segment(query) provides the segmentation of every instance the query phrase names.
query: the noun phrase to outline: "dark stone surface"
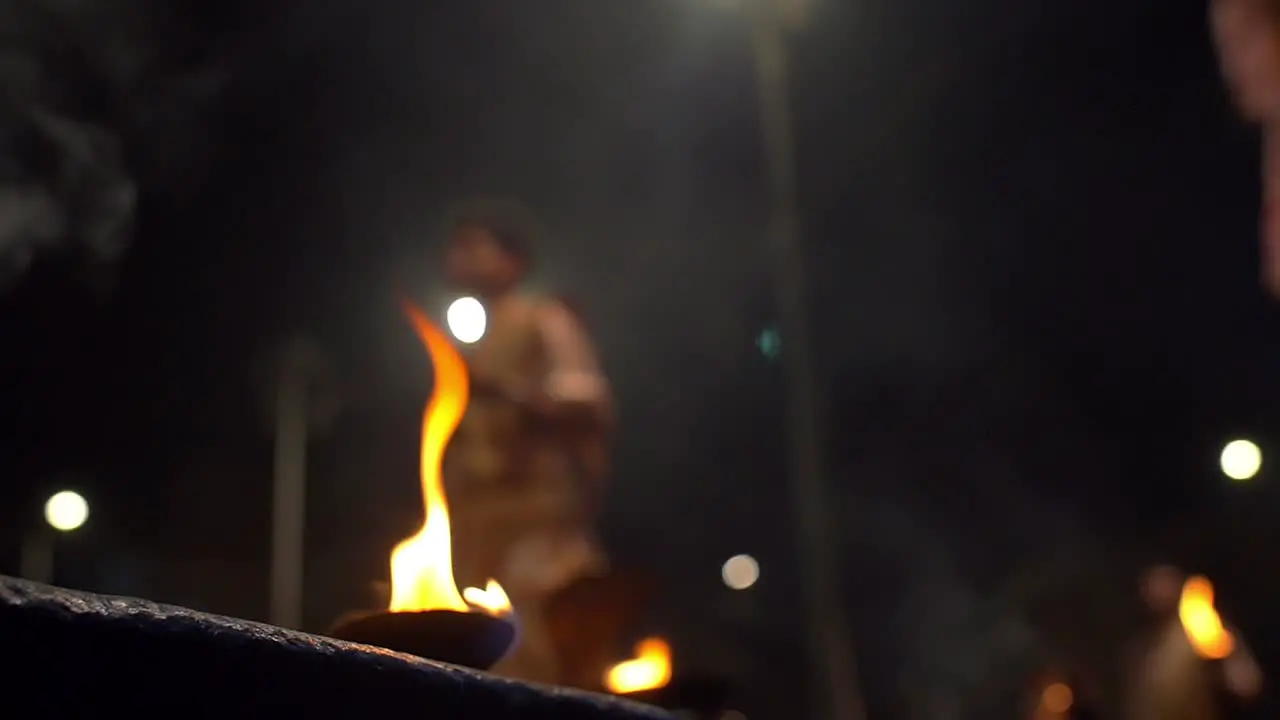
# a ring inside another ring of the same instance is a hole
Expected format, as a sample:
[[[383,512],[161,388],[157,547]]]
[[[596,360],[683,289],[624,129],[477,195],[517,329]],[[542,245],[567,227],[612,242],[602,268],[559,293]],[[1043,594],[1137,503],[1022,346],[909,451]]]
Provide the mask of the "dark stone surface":
[[[9,707],[21,707],[45,717],[78,718],[142,712],[147,717],[180,713],[185,718],[269,717],[366,717],[390,720],[405,718],[457,719],[656,720],[668,717],[657,709],[604,696],[530,686],[379,649],[144,601],[68,591],[0,577],[0,650],[6,659],[0,678]]]

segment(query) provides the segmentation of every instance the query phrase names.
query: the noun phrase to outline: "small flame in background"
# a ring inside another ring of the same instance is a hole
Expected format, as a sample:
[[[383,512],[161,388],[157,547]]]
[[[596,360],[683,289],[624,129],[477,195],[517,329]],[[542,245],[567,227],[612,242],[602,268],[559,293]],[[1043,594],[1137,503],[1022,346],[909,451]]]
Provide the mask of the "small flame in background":
[[[1184,583],[1179,605],[1179,617],[1185,633],[1194,650],[1200,657],[1211,660],[1218,660],[1228,657],[1233,652],[1235,644],[1234,637],[1224,627],[1214,605],[1214,589],[1209,580],[1202,576],[1193,576]]]
[[[469,399],[469,380],[465,362],[441,330],[428,320],[423,311],[406,302],[405,311],[431,357],[435,372],[434,388],[424,414],[421,449],[421,479],[425,513],[425,523],[418,533],[398,544],[391,554],[391,598],[389,610],[393,612],[444,610],[463,612],[478,610],[496,616],[510,615],[512,609],[506,593],[496,581],[489,580],[485,589],[469,587],[459,593],[453,574],[450,520],[443,484],[441,465],[448,442],[461,421]]]
[[[491,615],[501,616],[510,614],[512,606],[508,597],[504,590],[496,580],[489,579],[484,590],[473,587],[468,587],[463,590],[462,597],[472,607],[481,609]]]
[[[1035,715],[1035,720],[1064,720],[1074,705],[1074,692],[1069,686],[1061,682],[1055,682],[1043,687]]]
[[[653,637],[641,641],[635,648],[635,657],[616,664],[607,670],[604,679],[605,687],[611,692],[617,694],[627,694],[662,688],[670,682],[672,671],[670,646],[664,639]]]

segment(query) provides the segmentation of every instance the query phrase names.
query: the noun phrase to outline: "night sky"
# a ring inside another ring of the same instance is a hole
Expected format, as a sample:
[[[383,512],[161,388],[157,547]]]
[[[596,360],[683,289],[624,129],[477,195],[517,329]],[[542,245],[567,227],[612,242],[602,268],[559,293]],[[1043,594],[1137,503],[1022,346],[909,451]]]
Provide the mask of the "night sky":
[[[756,349],[757,334],[775,321],[762,235],[766,198],[751,51],[743,18],[709,0],[390,2],[106,2],[94,13],[9,0],[0,11],[1,184],[38,187],[44,177],[23,130],[33,107],[102,127],[118,137],[139,201],[130,243],[116,254],[74,236],[45,244],[0,294],[4,431],[0,446],[0,571],[15,569],[18,541],[50,489],[72,485],[91,498],[93,521],[66,549],[66,582],[261,618],[265,613],[271,455],[268,381],[274,352],[287,337],[310,337],[325,358],[321,389],[338,413],[317,426],[311,457],[307,620],[314,627],[366,599],[392,544],[421,521],[415,473],[418,414],[431,384],[428,361],[395,303],[402,292],[439,315],[449,297],[437,271],[445,204],[469,193],[515,194],[539,209],[551,231],[532,283],[580,302],[616,386],[622,423],[604,532],[618,565],[655,572],[663,589],[645,628],[676,638],[677,653],[745,675],[767,671],[801,646],[787,499],[781,372]],[[1267,448],[1279,431],[1276,315],[1257,282],[1258,148],[1254,132],[1235,119],[1219,83],[1200,2],[816,0],[811,25],[794,39],[795,108],[817,372],[846,591],[873,703],[890,705],[909,687],[944,697],[980,682],[967,674],[1001,661],[999,591],[1037,567],[1169,558],[1214,571],[1237,600],[1246,630],[1280,633],[1261,613],[1280,589],[1249,586],[1275,547],[1264,542],[1274,488],[1229,486],[1215,470],[1221,442],[1243,433]],[[738,551],[760,557],[764,579],[748,598],[720,587],[719,563]],[[0,251],[18,256],[28,242],[4,236]],[[1227,526],[1250,538],[1248,549],[1214,531]]]

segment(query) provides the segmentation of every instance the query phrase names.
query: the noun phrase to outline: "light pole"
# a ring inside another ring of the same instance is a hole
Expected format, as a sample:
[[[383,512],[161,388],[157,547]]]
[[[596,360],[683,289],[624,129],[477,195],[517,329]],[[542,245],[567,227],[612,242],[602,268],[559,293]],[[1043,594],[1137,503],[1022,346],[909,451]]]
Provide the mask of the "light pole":
[[[44,507],[45,523],[27,535],[22,544],[20,562],[20,575],[26,579],[46,584],[53,583],[55,576],[56,544],[58,534],[74,531],[84,525],[89,515],[89,507],[84,497],[70,490],[56,493],[47,500]]]
[[[306,494],[307,432],[307,383],[306,367],[299,358],[286,351],[276,385],[274,471],[272,514],[272,543],[270,593],[270,621],[277,626],[298,629],[301,625],[302,606]]]
[[[780,336],[784,345],[780,355],[787,389],[790,481],[800,555],[800,566],[813,671],[821,677],[818,707],[819,715],[839,720],[859,720],[865,716],[848,623],[836,581],[838,562],[832,549],[838,545],[831,536],[821,430],[819,426],[805,297],[804,258],[801,243],[795,152],[786,35],[800,26],[807,8],[805,0],[744,0],[751,21],[759,97],[759,113],[769,180],[771,211],[767,231],[767,245],[776,274],[775,287]]]
[[[338,410],[337,399],[330,387],[329,370],[319,346],[304,336],[296,336],[282,343],[274,359],[270,398],[274,440],[274,480],[273,484],[269,618],[277,626],[298,629],[302,626],[305,556],[306,480],[309,436],[332,422]]]

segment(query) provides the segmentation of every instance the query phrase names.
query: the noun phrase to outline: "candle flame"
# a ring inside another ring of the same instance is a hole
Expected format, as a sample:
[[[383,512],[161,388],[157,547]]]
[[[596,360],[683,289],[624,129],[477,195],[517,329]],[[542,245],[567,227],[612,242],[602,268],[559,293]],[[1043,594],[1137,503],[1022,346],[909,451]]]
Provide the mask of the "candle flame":
[[[1179,605],[1179,617],[1185,633],[1196,654],[1205,659],[1216,660],[1225,658],[1233,653],[1235,641],[1231,633],[1226,630],[1214,606],[1214,589],[1209,580],[1202,576],[1188,578],[1184,584]]]
[[[664,639],[654,637],[643,640],[635,647],[635,657],[615,664],[606,672],[604,680],[606,688],[611,692],[617,694],[627,694],[662,688],[670,682],[672,671],[670,646]]]
[[[485,590],[467,588],[459,594],[453,572],[450,521],[441,468],[446,446],[463,418],[469,398],[469,379],[465,362],[443,333],[415,306],[406,302],[405,311],[427,350],[435,370],[434,388],[425,410],[422,431],[420,472],[426,519],[420,531],[397,545],[391,555],[391,598],[389,608],[392,612],[443,610],[466,612],[476,609],[497,616],[510,614],[511,606],[506,594],[496,581],[490,580]]]

